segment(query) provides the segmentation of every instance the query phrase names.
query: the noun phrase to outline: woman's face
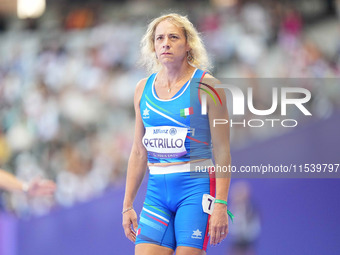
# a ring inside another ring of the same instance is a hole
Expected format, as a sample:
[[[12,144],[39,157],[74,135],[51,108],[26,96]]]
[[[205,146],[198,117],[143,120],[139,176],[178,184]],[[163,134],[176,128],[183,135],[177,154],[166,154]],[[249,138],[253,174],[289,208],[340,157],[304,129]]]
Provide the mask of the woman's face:
[[[159,61],[163,64],[176,63],[181,63],[187,56],[187,52],[190,48],[187,43],[183,30],[170,22],[166,20],[160,22],[156,28],[155,33],[154,43],[155,47],[155,51]]]

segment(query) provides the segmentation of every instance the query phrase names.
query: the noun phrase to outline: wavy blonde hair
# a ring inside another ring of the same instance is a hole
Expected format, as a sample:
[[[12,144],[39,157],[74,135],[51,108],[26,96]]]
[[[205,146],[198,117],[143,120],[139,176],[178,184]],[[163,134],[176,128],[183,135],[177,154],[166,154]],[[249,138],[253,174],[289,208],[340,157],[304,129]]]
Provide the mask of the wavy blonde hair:
[[[206,50],[198,32],[191,22],[190,22],[186,16],[182,16],[178,14],[174,13],[170,13],[159,17],[155,19],[149,24],[146,32],[142,39],[140,44],[141,48],[141,58],[139,62],[141,66],[145,67],[149,73],[157,72],[162,68],[161,64],[156,57],[154,43],[155,31],[159,23],[165,20],[169,21],[176,26],[183,29],[186,39],[188,44],[191,49],[189,52],[193,59],[187,62],[190,64],[198,68],[208,71],[211,67],[211,66]]]

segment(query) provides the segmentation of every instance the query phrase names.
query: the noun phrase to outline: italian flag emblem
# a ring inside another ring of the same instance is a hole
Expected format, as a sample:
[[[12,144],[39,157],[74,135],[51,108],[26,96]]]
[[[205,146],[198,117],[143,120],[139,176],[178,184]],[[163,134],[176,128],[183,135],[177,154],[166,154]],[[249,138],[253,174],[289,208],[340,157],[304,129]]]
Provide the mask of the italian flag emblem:
[[[185,117],[189,115],[193,114],[193,107],[187,107],[189,108],[180,109],[180,115],[181,117]]]

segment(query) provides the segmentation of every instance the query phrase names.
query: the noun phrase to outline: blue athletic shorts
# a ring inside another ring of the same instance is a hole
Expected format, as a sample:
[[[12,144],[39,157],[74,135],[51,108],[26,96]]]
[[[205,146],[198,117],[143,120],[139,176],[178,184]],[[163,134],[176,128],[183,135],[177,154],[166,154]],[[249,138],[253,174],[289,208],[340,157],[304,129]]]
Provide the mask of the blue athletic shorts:
[[[145,200],[140,216],[139,224],[137,230],[137,236],[135,244],[146,243],[150,243],[171,248],[175,250],[177,246],[186,246],[206,250],[209,238],[208,235],[208,223],[210,215],[203,212],[202,205],[202,200],[203,194],[215,195],[215,178],[209,178],[209,174],[204,178],[193,178],[190,172],[181,172],[183,173],[159,174],[150,174],[149,177],[147,192]]]

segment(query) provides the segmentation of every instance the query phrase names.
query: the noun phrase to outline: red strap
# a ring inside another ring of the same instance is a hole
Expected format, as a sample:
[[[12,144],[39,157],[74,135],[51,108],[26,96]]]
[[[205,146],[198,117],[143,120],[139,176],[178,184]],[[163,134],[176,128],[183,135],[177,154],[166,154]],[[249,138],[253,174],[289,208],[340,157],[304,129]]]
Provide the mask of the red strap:
[[[199,87],[202,85],[200,84],[202,81],[206,73],[206,71],[204,71],[202,75],[200,80]],[[198,89],[198,96],[200,104],[201,104],[200,91],[202,90]]]

